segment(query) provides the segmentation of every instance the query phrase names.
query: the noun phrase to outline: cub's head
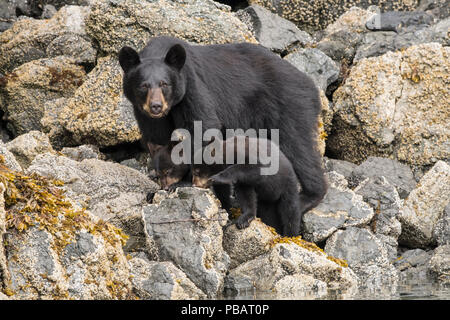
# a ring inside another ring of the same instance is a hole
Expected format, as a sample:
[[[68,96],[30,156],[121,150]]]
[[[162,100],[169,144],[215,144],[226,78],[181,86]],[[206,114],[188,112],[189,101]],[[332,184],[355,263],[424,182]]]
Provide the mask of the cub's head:
[[[166,116],[172,107],[180,102],[184,97],[186,85],[181,72],[186,60],[186,52],[182,45],[176,44],[167,51],[166,57],[160,58],[146,58],[142,59],[136,51],[129,47],[123,47],[119,53],[119,62],[124,72],[123,85],[124,93],[134,106],[152,118],[160,118]]]
[[[161,186],[165,191],[173,184],[180,182],[189,171],[190,170],[190,166],[186,164],[182,164],[178,165],[174,164],[171,158],[171,146],[157,146],[154,154],[152,157],[152,165],[156,172]]]

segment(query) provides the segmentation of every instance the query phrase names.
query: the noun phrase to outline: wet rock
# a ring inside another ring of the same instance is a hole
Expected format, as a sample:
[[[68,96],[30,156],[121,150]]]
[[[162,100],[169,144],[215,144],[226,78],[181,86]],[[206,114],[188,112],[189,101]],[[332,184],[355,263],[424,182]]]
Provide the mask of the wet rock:
[[[230,269],[234,268],[238,265],[253,259],[260,255],[267,253],[270,249],[270,243],[277,237],[276,232],[271,231],[265,224],[258,219],[251,222],[249,227],[241,230],[239,230],[234,224],[225,229],[223,237],[223,245],[231,260]]]
[[[283,57],[298,69],[310,76],[321,90],[326,91],[327,87],[337,79],[340,71],[339,66],[329,57],[318,49],[312,48],[307,48],[303,49],[300,49]]]
[[[30,173],[34,172],[46,177],[62,181],[67,195],[83,207],[87,209],[94,215],[122,229],[129,237],[125,249],[131,250],[146,249],[146,242],[141,213],[142,209],[147,203],[146,198],[148,193],[156,191],[159,187],[146,176],[135,170],[119,164],[95,159],[86,159],[80,162],[56,154],[45,153],[36,157],[26,172]]]
[[[346,261],[351,269],[358,275],[360,281],[358,285],[368,288],[376,288],[380,287],[384,284],[388,284],[395,288],[398,281],[398,271],[390,263],[387,250],[381,241],[369,230],[355,227],[349,227],[344,230],[339,230],[332,235],[327,241],[324,249],[327,254]]]
[[[306,275],[327,284],[327,288],[341,289],[343,291],[349,290],[357,284],[357,278],[350,268],[343,267],[335,262],[329,260],[324,252],[311,251],[294,243],[281,243],[274,246],[270,252],[240,265],[229,272],[225,281],[225,292],[232,294],[236,294],[247,290],[266,291],[273,290],[276,286],[279,290],[281,283],[294,281],[301,281],[301,276]],[[319,286],[323,288],[323,284],[315,283]],[[295,285],[301,287],[301,282]]]
[[[102,50],[108,53],[116,53],[125,45],[138,49],[142,49],[151,37],[163,35],[174,36],[191,42],[207,44],[235,42],[256,42],[248,29],[235,15],[230,12],[230,8],[210,0],[192,1],[184,1],[182,5],[171,1],[159,0],[148,2],[129,0],[119,1],[97,0],[91,6],[91,11],[86,21],[87,31],[91,37],[97,40]]]
[[[42,123],[52,142],[57,144],[61,136],[68,136],[73,144],[93,144],[101,147],[112,146],[124,143],[137,141],[140,137],[140,133],[133,112],[132,104],[122,95],[122,73],[117,59],[112,57],[100,58],[97,65],[88,75],[85,81],[75,92],[71,98],[64,100],[59,100],[45,111]]]
[[[415,280],[419,280],[430,281],[430,267],[429,263],[433,252],[428,252],[421,249],[413,249],[405,252],[399,257],[396,260],[393,264],[400,272],[400,278],[402,281]]]
[[[408,12],[391,11],[387,12],[380,13],[374,16],[366,23],[366,27],[370,30],[375,31],[393,31],[398,33],[404,28],[412,26],[422,26],[422,27],[431,25],[433,22],[433,17],[425,12],[416,11]]]
[[[22,169],[20,165],[15,158],[13,154],[9,151],[4,143],[0,141],[0,163],[4,165],[10,169],[16,171],[22,171]]]
[[[369,225],[372,231],[378,239],[385,243],[388,255],[390,261],[394,261],[397,257],[397,240],[401,233],[401,225],[397,218],[402,204],[400,197],[395,187],[389,183],[385,176],[369,178],[362,182],[354,191],[358,194],[362,196],[364,201],[372,207],[375,213],[374,217]]]
[[[187,275],[190,280],[210,298],[216,297],[223,290],[223,280],[231,260],[222,247],[223,232],[222,228],[227,222],[227,213],[219,207],[219,203],[210,190],[194,188],[178,188],[176,192],[161,200],[158,205],[152,204],[145,207],[143,213],[145,228],[148,239],[154,242],[158,249],[158,257],[161,261],[170,260]],[[194,221],[191,219],[199,219]]]
[[[450,203],[445,206],[444,212],[442,216],[438,221],[433,231],[433,238],[437,240],[436,241],[439,246],[446,245],[450,244]]]
[[[31,163],[36,156],[43,153],[48,152],[54,152],[48,137],[43,133],[39,131],[31,131],[27,133],[22,135],[21,135],[9,142],[5,145],[8,150],[14,155],[16,159],[20,164],[22,168],[27,168]]]
[[[450,283],[450,245],[443,245],[435,249],[430,261],[430,269],[431,271],[439,281],[446,284]]]
[[[203,299],[207,296],[193,284],[180,269],[176,268],[171,262],[161,262],[149,261],[144,258],[136,257],[129,260],[130,270],[132,276],[131,280],[134,292],[140,299],[151,300],[178,300]]]
[[[386,158],[376,157],[368,157],[365,161],[355,168],[352,173],[351,179],[354,185],[355,185],[367,178],[372,178],[384,176],[390,184],[394,186],[397,190],[399,195],[402,199],[406,198],[411,191],[415,188],[416,184],[412,171],[410,167],[395,160]]]
[[[50,19],[46,20],[24,19],[17,22],[9,29],[0,34],[0,55],[2,58],[0,61],[0,72],[5,73],[12,70],[22,64],[34,60],[45,58],[54,57],[53,54],[60,55],[61,52],[75,59],[76,63],[91,63],[95,62],[96,52],[86,34],[85,29],[84,20],[89,11],[89,7],[67,6],[61,9]],[[68,42],[63,41],[65,36]],[[73,40],[78,38],[78,42]]]
[[[449,133],[447,127],[449,116],[446,104],[442,102],[447,100],[449,88],[446,77],[449,66],[449,48],[435,43],[414,46],[395,53],[389,52],[382,56],[362,60],[351,68],[350,74],[343,85],[334,92],[334,107],[336,111],[333,123],[333,134],[328,137],[327,146],[334,155],[340,159],[358,163],[363,161],[369,156],[377,156],[392,157],[404,163],[420,166],[432,164],[437,160],[450,158]]]
[[[104,156],[100,151],[98,147],[93,145],[80,145],[82,146],[74,147],[67,147],[62,149],[61,152],[64,155],[69,158],[77,161],[81,161],[85,159],[95,159],[104,160]]]
[[[412,191],[409,195],[400,211],[399,220],[402,225],[402,232],[398,242],[412,248],[425,248],[430,245],[435,244],[436,240],[433,236],[433,231],[437,223],[444,214],[444,209],[450,201],[450,166],[442,161],[438,161],[422,178],[419,182],[417,188]]]
[[[84,69],[76,64],[74,59],[61,56],[49,59],[45,58],[36,60],[26,63],[15,69],[10,73],[3,77],[4,84],[1,89],[4,99],[2,109],[6,112],[5,117],[8,122],[8,127],[15,136],[25,133],[32,130],[41,130],[42,128],[40,121],[44,113],[44,102],[51,100],[71,96],[75,91],[83,82],[86,75]]]
[[[337,230],[351,226],[361,226],[365,225],[371,221],[374,215],[374,211],[368,204],[364,202],[362,197],[346,187],[346,182],[343,176],[335,173],[335,175],[340,176],[344,183],[340,182],[336,183],[336,179],[328,179],[330,184],[327,193],[322,201],[318,206],[304,214],[303,219],[303,235],[306,240],[317,243],[325,240]],[[330,172],[326,175],[330,176]]]
[[[317,299],[326,295],[328,291],[328,285],[323,281],[316,279],[311,276],[303,274],[296,274],[294,275],[288,275],[284,277],[280,280],[275,283],[273,290],[275,295],[277,299]]]
[[[280,53],[284,52],[289,48],[296,44],[303,46],[308,44],[312,44],[312,39],[309,34],[299,29],[291,22],[281,17],[258,5],[254,5],[237,12],[240,19],[249,26],[255,36],[256,40],[262,45],[273,51]]]

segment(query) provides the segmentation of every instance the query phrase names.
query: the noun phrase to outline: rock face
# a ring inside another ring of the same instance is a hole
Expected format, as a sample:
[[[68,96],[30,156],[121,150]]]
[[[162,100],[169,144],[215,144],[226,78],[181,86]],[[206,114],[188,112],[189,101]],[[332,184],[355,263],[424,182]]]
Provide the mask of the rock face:
[[[27,168],[31,163],[36,156],[43,153],[48,152],[54,152],[54,151],[48,137],[42,132],[33,130],[25,134],[19,136],[6,144],[6,148],[12,153],[20,164],[23,169]]]
[[[17,161],[14,156],[7,148],[4,143],[0,141],[0,163],[4,165],[8,168],[15,171],[22,171],[22,169],[20,165]]]
[[[223,280],[231,259],[223,249],[222,244],[223,233],[222,228],[227,220],[227,213],[219,207],[219,203],[214,197],[210,190],[194,188],[179,188],[166,199],[160,199],[159,204],[152,204],[144,208],[143,212],[146,232],[149,240],[157,246],[157,258],[162,261],[170,260],[188,276],[190,280],[210,298],[216,297],[223,290]],[[194,221],[191,219],[199,219]]]
[[[45,130],[54,144],[59,144],[62,136],[69,136],[72,143],[77,144],[94,144],[102,147],[137,141],[141,136],[134,117],[132,106],[122,94],[122,76],[120,67],[116,58],[110,57],[100,58],[97,65],[89,74],[85,82],[77,89],[72,97],[68,99],[61,99],[52,106],[48,107],[42,121]]]
[[[192,42],[208,44],[234,42],[256,42],[247,27],[234,15],[230,11],[228,6],[222,5],[211,0],[191,1],[184,1],[182,6],[177,1],[159,0],[150,2],[133,0],[118,1],[96,0],[92,3],[90,13],[86,21],[87,31],[90,36],[97,40],[102,50],[109,53],[117,53],[123,46],[127,45],[141,50],[151,37],[164,35],[177,37]]]
[[[26,172],[31,173],[37,173],[46,177],[62,181],[68,196],[78,202],[80,206],[88,209],[92,214],[121,228],[130,236],[126,246],[126,250],[145,249],[146,243],[141,216],[142,207],[147,205],[146,197],[149,192],[155,192],[159,187],[146,176],[131,168],[114,163],[95,159],[87,159],[80,162],[56,154],[44,153],[35,158]]]
[[[409,281],[414,280],[420,280],[425,281],[429,280],[430,274],[430,265],[429,263],[433,252],[427,252],[421,249],[413,249],[405,252],[393,263],[396,268],[400,271],[400,279]]]
[[[445,245],[450,244],[450,203],[445,206],[444,212],[442,216],[438,221],[433,231],[433,238],[436,239],[438,245]]]
[[[439,281],[446,284],[450,283],[450,245],[444,245],[435,249],[430,261],[430,269],[432,273],[436,276]]]
[[[394,157],[400,161],[419,166],[429,165],[440,159],[450,158],[449,132],[447,128],[450,116],[446,103],[450,88],[447,75],[449,67],[449,48],[434,43],[409,47],[404,52],[388,53],[380,57],[365,59],[353,67],[344,85],[334,93],[334,99],[336,112],[333,125],[334,133],[330,136],[327,144],[331,151],[342,159],[358,163],[370,156]]]
[[[49,57],[64,55],[74,58],[77,63],[94,63],[97,51],[93,48],[90,40],[87,36],[85,30],[84,20],[89,11],[89,7],[67,6],[61,9],[50,19],[46,20],[24,19],[17,22],[11,28],[0,34],[0,55],[2,58],[0,61],[0,73],[5,73],[12,70],[22,64],[34,60]]]
[[[417,188],[413,190],[405,201],[404,205],[401,209],[399,219],[402,225],[402,231],[399,242],[407,246],[415,248],[423,248],[436,243],[436,239],[432,235],[437,223],[443,215],[445,206],[450,202],[450,166],[442,161],[438,161],[422,178],[419,182]]]
[[[80,66],[76,65],[74,59],[61,56],[60,57],[39,59],[26,63],[15,69],[9,74],[2,78],[3,82],[0,88],[0,92],[4,97],[2,109],[6,112],[6,119],[8,122],[8,126],[14,135],[19,135],[32,130],[41,130],[42,128],[40,121],[44,113],[44,102],[51,100],[72,95],[76,89],[83,83],[85,76],[85,70]]]
[[[282,18],[281,17],[258,5],[254,5],[246,8],[244,10],[238,11],[238,15],[241,20],[248,25],[250,30],[252,30],[257,42],[275,52],[281,53],[284,52],[291,47],[298,44],[304,46],[308,44],[312,44],[313,40],[309,34],[300,30],[291,22]]]

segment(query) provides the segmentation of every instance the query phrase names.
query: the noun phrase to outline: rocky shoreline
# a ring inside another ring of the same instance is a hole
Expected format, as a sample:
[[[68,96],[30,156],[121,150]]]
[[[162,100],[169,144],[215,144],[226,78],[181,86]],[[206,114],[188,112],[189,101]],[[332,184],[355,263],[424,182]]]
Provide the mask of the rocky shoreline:
[[[402,284],[411,279],[449,288],[450,280],[450,85],[449,14],[445,1],[412,1],[408,8],[401,1],[379,2],[379,7],[366,5],[368,1],[340,1],[328,14],[304,1],[253,1],[233,8],[211,0],[157,0],[148,2],[134,0],[46,1],[43,7],[31,8],[19,1],[0,1],[0,6],[19,8],[0,18],[0,53],[0,236],[0,299],[210,299],[244,297],[280,299],[313,299],[369,297],[396,297]],[[187,187],[169,193],[159,189],[148,155],[138,143],[140,136],[130,104],[122,94],[122,76],[116,52],[125,44],[141,49],[150,37],[158,35],[178,36],[196,45],[247,41],[262,44],[312,77],[321,92],[322,110],[318,148],[322,151],[329,189],[322,203],[304,215],[303,238],[282,238],[258,219],[242,230],[229,226],[227,214],[210,190]],[[309,12],[310,19],[298,19]],[[149,202],[148,193],[156,194]]]

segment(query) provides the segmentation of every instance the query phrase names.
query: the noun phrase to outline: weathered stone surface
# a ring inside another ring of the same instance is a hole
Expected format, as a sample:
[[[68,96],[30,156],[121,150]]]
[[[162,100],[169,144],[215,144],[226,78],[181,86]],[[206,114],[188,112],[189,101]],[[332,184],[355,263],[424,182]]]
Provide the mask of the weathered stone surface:
[[[425,12],[415,11],[406,12],[392,11],[377,14],[367,21],[366,26],[369,30],[376,31],[394,31],[398,33],[404,28],[412,26],[424,26],[431,25],[433,21],[433,17]]]
[[[439,19],[446,18],[450,16],[450,8],[448,4],[448,0],[421,0],[418,7],[417,8],[418,11],[424,11],[429,14],[433,15],[434,17]]]
[[[223,245],[231,260],[230,269],[234,268],[240,264],[253,259],[260,255],[264,254],[270,250],[270,244],[277,235],[272,231],[262,222],[258,219],[251,222],[248,228],[240,230],[234,225],[231,226],[224,230],[223,241]]]
[[[433,252],[428,252],[421,249],[413,249],[405,252],[393,263],[396,268],[400,271],[400,279],[406,281],[416,280],[429,281],[430,279],[430,265],[429,263]]]
[[[439,246],[446,245],[450,244],[450,203],[445,206],[444,212],[441,218],[437,222],[433,231],[433,237],[436,241]]]
[[[82,146],[74,147],[68,147],[61,149],[61,153],[67,157],[77,161],[81,161],[85,159],[95,159],[104,160],[104,155],[100,152],[98,147],[93,145],[80,145]]]
[[[14,156],[7,148],[5,144],[1,141],[0,142],[0,163],[12,170],[18,171],[22,171],[22,169],[20,165],[17,161]]]
[[[143,212],[146,233],[149,240],[154,241],[158,249],[158,259],[163,260],[170,260],[188,276],[190,280],[210,298],[216,297],[223,290],[223,280],[231,259],[223,249],[222,244],[223,233],[222,228],[227,222],[227,213],[219,207],[219,202],[210,190],[194,188],[178,188],[175,193],[171,194],[168,198],[162,199],[158,205],[152,204],[145,207]],[[199,219],[194,221],[191,219]]]
[[[121,1],[95,0],[91,6],[91,11],[86,21],[87,30],[88,34],[98,41],[102,50],[109,53],[116,53],[125,45],[138,49],[142,49],[151,37],[164,35],[177,37],[192,42],[207,44],[235,42],[256,42],[249,30],[236,16],[229,11],[229,7],[222,5],[211,0],[191,1],[183,1],[182,5],[178,2],[163,0],[147,1],[129,0]]]
[[[258,5],[253,5],[237,12],[238,16],[249,28],[253,33],[260,44],[268,48],[273,51],[281,53],[287,50],[294,45],[304,46],[308,44],[312,44],[312,37],[307,33],[298,29],[296,25],[289,21],[281,17]]]
[[[0,92],[4,97],[2,109],[6,112],[6,119],[8,122],[8,127],[15,136],[34,130],[41,130],[42,128],[40,121],[44,113],[44,102],[51,100],[71,96],[74,92],[83,82],[86,76],[84,69],[76,64],[74,59],[61,56],[61,57],[39,59],[26,63],[15,69],[9,74],[2,78],[3,82]]]
[[[31,131],[27,133],[22,135],[21,135],[9,142],[5,145],[8,150],[13,154],[23,169],[28,167],[36,156],[43,153],[48,152],[54,152],[48,137],[43,133],[39,131]]]
[[[334,171],[341,175],[343,175],[346,180],[349,180],[353,171],[357,166],[356,164],[347,161],[335,159],[331,159],[326,157],[324,157],[324,167],[326,171],[326,172],[330,172]]]
[[[424,248],[435,243],[436,239],[433,236],[433,231],[438,221],[443,215],[445,206],[450,202],[450,166],[446,163],[442,161],[438,161],[422,178],[419,182],[417,188],[412,191],[409,195],[400,211],[398,218],[402,225],[402,232],[399,239],[399,243],[414,248]]]
[[[450,245],[443,245],[435,249],[430,261],[430,269],[432,273],[436,276],[439,281],[446,284],[450,283]]]
[[[146,242],[141,213],[143,207],[147,204],[146,197],[149,192],[154,192],[160,187],[146,176],[133,169],[115,163],[94,159],[87,159],[80,162],[56,154],[45,153],[36,157],[26,172],[30,173],[35,172],[43,176],[63,181],[67,195],[78,203],[81,207],[85,207],[94,215],[121,228],[130,237],[126,245],[126,250],[146,249]]]
[[[449,93],[448,71],[450,67],[449,48],[435,43],[412,46],[402,52],[389,52],[382,56],[362,60],[352,68],[349,76],[343,85],[334,94],[334,99],[336,112],[333,124],[333,135],[328,137],[327,145],[331,152],[341,159],[359,163],[363,161],[369,156],[389,156],[406,163],[421,166],[431,164],[440,159],[448,159],[450,155],[450,137],[447,129],[450,118],[449,108],[446,103]]]
[[[340,230],[333,234],[327,241],[324,249],[326,253],[340,259],[346,260],[349,266],[358,276],[360,281],[358,285],[368,288],[375,288],[380,287],[384,284],[389,284],[395,287],[398,281],[398,271],[390,263],[387,250],[383,244],[373,233],[368,230],[354,227],[350,227],[345,230]]]
[[[52,107],[47,110],[42,121],[45,131],[49,133],[50,139],[56,143],[62,135],[68,135],[74,144],[93,144],[99,146],[113,146],[121,143],[137,141],[141,136],[134,116],[132,106],[122,94],[122,73],[117,59],[112,57],[100,58],[96,67],[89,73],[85,82],[77,89],[72,97],[66,100],[60,100]]]
[[[319,50],[314,48],[307,48],[303,49],[300,49],[283,57],[298,69],[311,77],[314,81],[317,87],[326,92],[327,87],[337,79],[340,71],[339,66],[329,57]]]
[[[293,275],[288,275],[284,277],[275,283],[273,290],[275,295],[277,299],[300,299],[304,300],[313,299],[317,299],[326,296],[328,287],[326,283],[311,276],[303,274],[297,274]]]
[[[345,228],[351,226],[361,226],[369,223],[374,215],[374,211],[367,203],[363,202],[363,198],[350,189],[346,188],[346,182],[343,176],[334,173],[342,178],[345,183],[336,183],[335,179],[328,179],[330,184],[327,193],[322,201],[318,206],[304,214],[303,219],[303,235],[307,241],[320,242],[326,239],[337,230],[341,228]],[[328,177],[331,174],[327,173]]]
[[[352,172],[351,180],[354,185],[356,185],[367,178],[372,178],[384,176],[390,184],[394,186],[397,190],[399,195],[402,199],[406,198],[411,191],[415,188],[416,184],[412,171],[410,167],[395,160],[386,158],[376,157],[368,157],[365,161],[355,168]]]
[[[86,34],[85,29],[84,20],[89,11],[89,7],[67,6],[61,9],[50,19],[46,20],[24,19],[17,22],[9,29],[0,34],[0,68],[0,72],[7,72],[26,62],[47,57],[53,57],[53,54],[59,55],[62,53],[74,58],[77,63],[93,63],[95,60],[96,52]]]
[[[340,289],[344,291],[353,288],[357,282],[357,278],[350,268],[343,267],[328,259],[326,254],[309,250],[292,243],[275,245],[270,252],[240,265],[236,268],[230,271],[225,281],[225,289],[228,294],[236,294],[247,290],[266,291],[274,289],[278,282],[287,276],[306,275],[326,283],[328,288]],[[284,281],[290,281],[293,279],[289,278]]]
[[[148,261],[146,258],[136,257],[129,261],[132,285],[134,293],[141,299],[152,300],[180,300],[203,299],[207,296],[193,284],[182,271],[177,268],[170,262],[162,262]]]

